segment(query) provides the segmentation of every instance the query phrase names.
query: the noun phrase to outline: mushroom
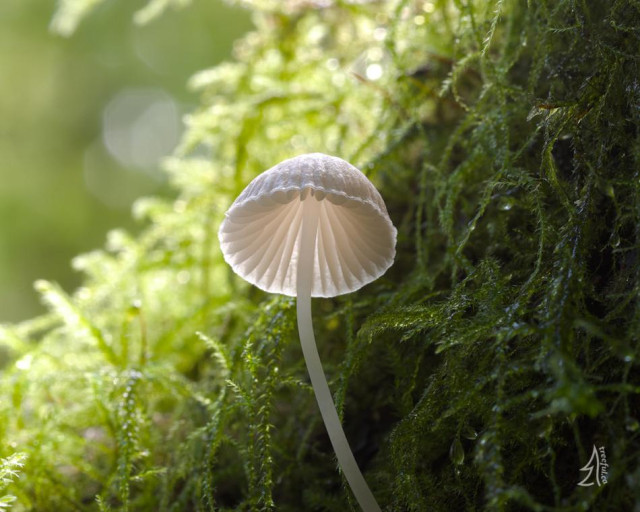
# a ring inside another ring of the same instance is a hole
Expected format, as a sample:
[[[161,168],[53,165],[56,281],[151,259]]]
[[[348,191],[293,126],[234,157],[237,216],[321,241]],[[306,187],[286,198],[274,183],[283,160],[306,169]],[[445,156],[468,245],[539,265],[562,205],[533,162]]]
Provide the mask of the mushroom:
[[[303,353],[316,399],[339,464],[361,508],[366,512],[381,511],[358,467],[343,430],[323,371],[313,332],[310,297],[331,297],[355,291],[381,276],[393,264],[397,232],[388,215],[384,201],[374,186],[361,171],[342,159],[315,152],[286,160],[257,176],[245,189],[227,211],[219,231],[219,240],[224,258],[238,275],[264,291],[297,297],[297,323]]]

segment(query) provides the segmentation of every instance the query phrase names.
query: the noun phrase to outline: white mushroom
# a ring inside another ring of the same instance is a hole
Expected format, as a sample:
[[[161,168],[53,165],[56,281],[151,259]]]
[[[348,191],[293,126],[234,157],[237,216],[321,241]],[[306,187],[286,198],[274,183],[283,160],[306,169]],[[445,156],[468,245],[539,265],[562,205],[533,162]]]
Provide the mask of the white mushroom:
[[[224,257],[236,273],[262,290],[297,297],[297,315],[299,335],[310,378],[325,425],[341,468],[357,500],[364,511],[373,512],[380,510],[356,463],[343,430],[322,368],[313,333],[311,313],[311,297],[331,297],[355,291],[383,274],[393,264],[397,232],[388,215],[383,199],[370,181],[356,168],[340,158],[314,153],[289,159],[262,173],[251,182],[230,207],[220,227],[219,240]]]

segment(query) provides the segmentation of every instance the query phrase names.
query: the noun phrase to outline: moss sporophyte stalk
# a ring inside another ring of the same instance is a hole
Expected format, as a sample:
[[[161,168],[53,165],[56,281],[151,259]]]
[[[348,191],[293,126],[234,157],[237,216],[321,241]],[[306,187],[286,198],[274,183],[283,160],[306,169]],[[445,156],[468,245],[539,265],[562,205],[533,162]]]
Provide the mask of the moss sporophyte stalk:
[[[397,232],[388,215],[382,198],[371,182],[355,167],[336,157],[316,153],[300,156],[284,161],[255,178],[232,205],[226,214],[219,231],[220,246],[226,260],[238,274],[265,291],[296,296],[298,329],[304,357],[320,411],[340,466],[361,508],[366,512],[381,511],[356,462],[341,425],[320,361],[312,326],[311,296],[330,297],[355,291],[383,274],[394,261]]]

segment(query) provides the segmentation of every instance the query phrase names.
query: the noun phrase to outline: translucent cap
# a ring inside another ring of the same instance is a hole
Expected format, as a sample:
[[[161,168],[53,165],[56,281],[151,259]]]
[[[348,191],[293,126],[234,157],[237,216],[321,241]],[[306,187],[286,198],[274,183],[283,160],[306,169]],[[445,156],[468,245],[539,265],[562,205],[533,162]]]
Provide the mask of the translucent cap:
[[[245,189],[227,211],[219,231],[219,240],[224,258],[236,273],[259,288],[268,292],[296,296],[296,279],[302,219],[302,201],[320,201],[311,295],[315,297],[330,297],[354,291],[378,278],[393,264],[397,232],[388,215],[384,201],[374,186],[361,171],[342,159],[314,152],[286,160],[257,176]]]

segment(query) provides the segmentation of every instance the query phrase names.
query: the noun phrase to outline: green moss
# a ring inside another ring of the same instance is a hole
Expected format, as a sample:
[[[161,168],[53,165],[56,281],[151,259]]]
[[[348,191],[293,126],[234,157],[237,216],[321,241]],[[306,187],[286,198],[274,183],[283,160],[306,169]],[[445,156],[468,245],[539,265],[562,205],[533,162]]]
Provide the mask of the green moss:
[[[51,314],[22,324],[2,327],[0,347],[7,356],[0,380],[0,458],[25,453],[21,477],[6,482],[16,510],[346,510],[355,506],[340,477],[310,389],[297,340],[292,300],[267,296],[237,279],[223,262],[215,235],[224,210],[253,176],[288,156],[313,150],[336,154],[361,167],[378,184],[399,231],[397,262],[383,278],[350,296],[314,302],[315,326],[326,371],[357,458],[379,502],[388,510],[630,510],[640,505],[639,373],[640,107],[640,7],[634,2],[515,1],[469,2],[439,0],[434,2],[252,2],[257,30],[238,43],[235,61],[198,74],[190,83],[202,93],[202,106],[188,118],[189,131],[167,171],[179,195],[177,201],[139,200],[134,213],[148,226],[138,239],[114,231],[104,250],[78,257],[74,265],[85,274],[84,285],[70,296],[51,283],[38,285]],[[605,447],[609,468],[605,486],[580,487],[593,445]]]

